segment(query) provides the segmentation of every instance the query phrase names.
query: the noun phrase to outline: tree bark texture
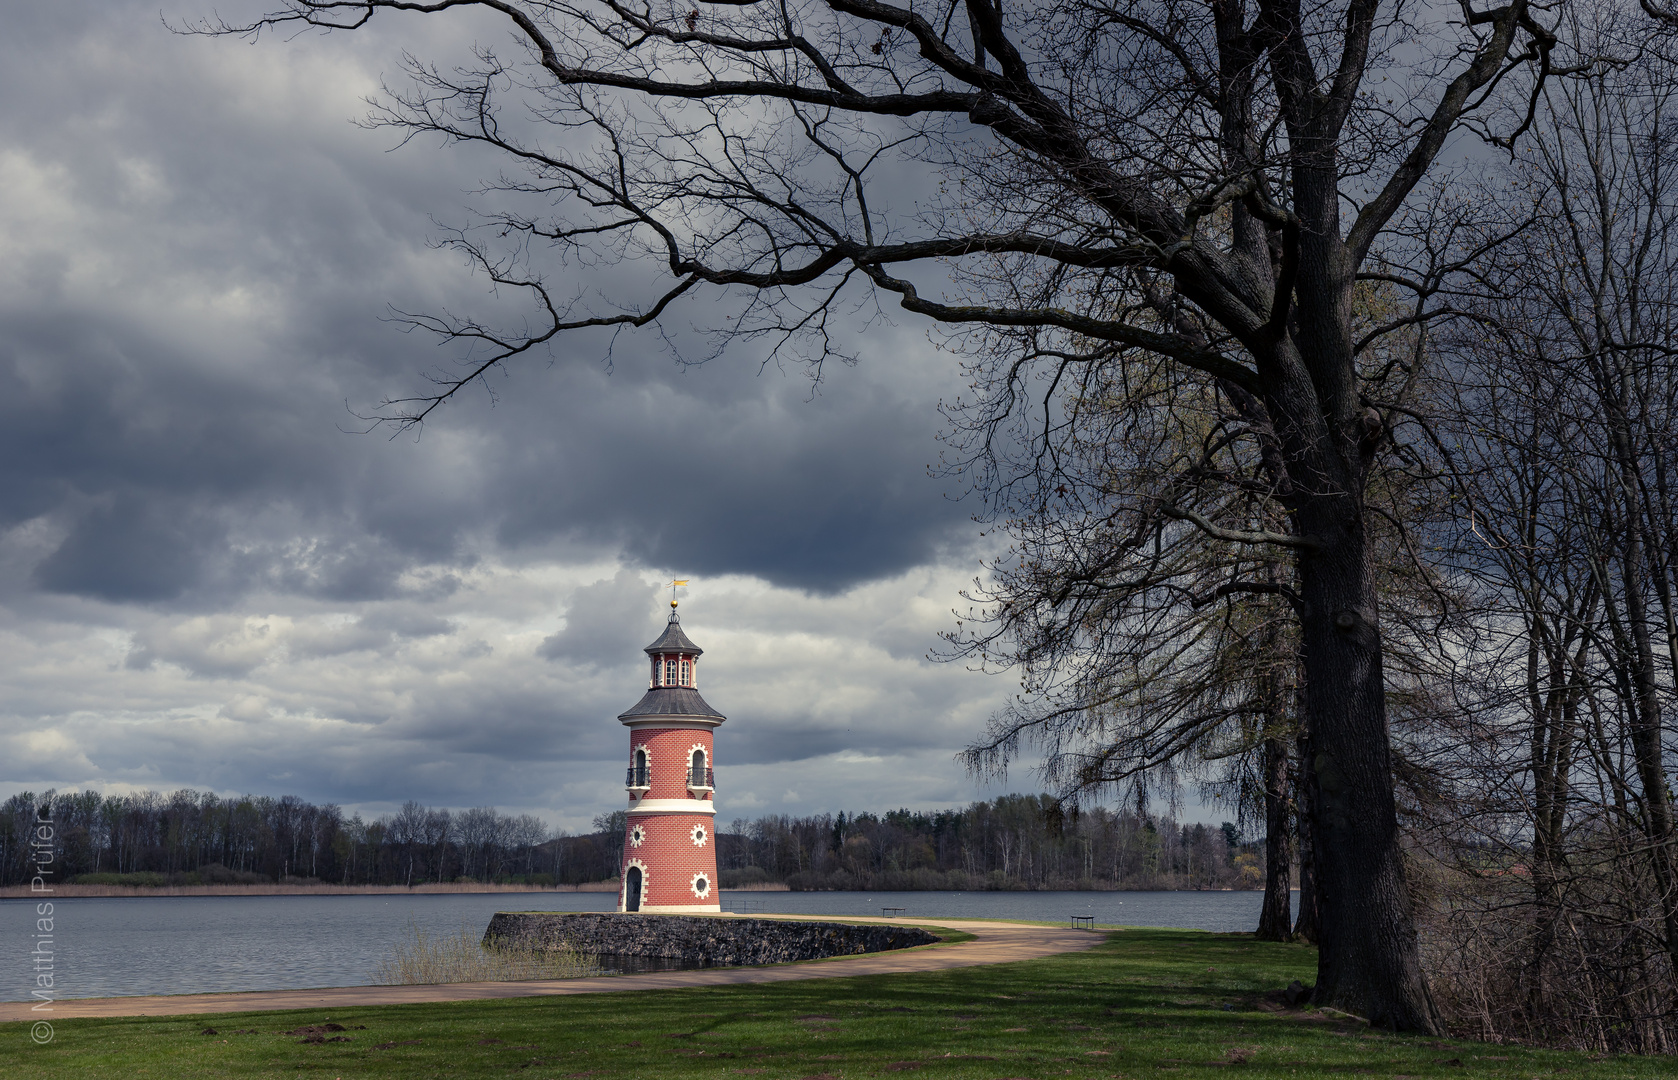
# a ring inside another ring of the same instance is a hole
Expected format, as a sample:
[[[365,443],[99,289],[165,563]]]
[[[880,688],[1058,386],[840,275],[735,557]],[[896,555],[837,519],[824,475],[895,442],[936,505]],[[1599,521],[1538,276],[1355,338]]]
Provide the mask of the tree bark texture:
[[[1289,782],[1289,763],[1288,745],[1279,730],[1265,737],[1263,749],[1264,800],[1266,823],[1266,875],[1264,899],[1256,935],[1260,940],[1285,941],[1291,937],[1292,913],[1291,909],[1293,808]]]
[[[1299,871],[1299,906],[1293,929],[1292,940],[1312,944],[1317,943],[1320,925],[1320,898],[1316,870],[1314,823],[1315,819],[1316,787],[1315,775],[1310,766],[1309,736],[1303,730],[1296,738],[1295,779],[1295,818]]]
[[[1301,559],[1303,593],[1308,609],[1303,624],[1308,693],[1308,752],[1317,787],[1312,826],[1318,889],[1328,898],[1320,907],[1318,979],[1312,1001],[1366,1018],[1372,1025],[1399,1030],[1440,1031],[1440,1021],[1422,974],[1398,834],[1375,598],[1363,523],[1354,512],[1347,513],[1310,531],[1325,542]]]

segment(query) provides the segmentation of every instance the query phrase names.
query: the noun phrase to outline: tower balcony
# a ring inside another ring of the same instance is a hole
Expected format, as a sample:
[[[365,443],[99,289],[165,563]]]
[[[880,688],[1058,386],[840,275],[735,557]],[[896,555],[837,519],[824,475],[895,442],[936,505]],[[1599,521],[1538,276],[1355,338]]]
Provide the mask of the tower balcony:
[[[697,791],[710,792],[714,791],[714,773],[710,767],[689,769],[687,777],[687,786],[690,791]]]
[[[627,769],[626,782],[626,788],[633,792],[644,792],[650,788],[650,769],[646,766],[632,766]]]

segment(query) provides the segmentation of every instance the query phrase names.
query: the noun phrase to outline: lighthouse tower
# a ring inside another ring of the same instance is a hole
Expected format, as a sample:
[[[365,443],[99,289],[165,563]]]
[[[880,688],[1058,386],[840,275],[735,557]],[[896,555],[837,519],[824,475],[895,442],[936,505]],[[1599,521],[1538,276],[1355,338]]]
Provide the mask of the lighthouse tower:
[[[707,705],[697,690],[696,669],[701,650],[684,634],[672,599],[670,619],[662,635],[644,650],[651,661],[651,680],[644,698],[618,718],[630,731],[630,764],[626,781],[628,805],[618,911],[661,913],[720,912],[714,820],[713,734],[725,717]]]

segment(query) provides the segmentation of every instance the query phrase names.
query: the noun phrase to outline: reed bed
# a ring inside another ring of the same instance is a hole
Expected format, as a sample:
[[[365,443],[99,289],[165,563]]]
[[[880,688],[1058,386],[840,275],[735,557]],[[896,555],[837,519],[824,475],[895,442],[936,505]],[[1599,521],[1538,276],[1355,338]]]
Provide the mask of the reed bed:
[[[564,943],[541,948],[508,944],[484,945],[481,932],[464,923],[454,933],[430,934],[411,921],[404,935],[377,968],[377,981],[385,985],[399,985],[542,980],[580,978],[602,973],[595,957]]]

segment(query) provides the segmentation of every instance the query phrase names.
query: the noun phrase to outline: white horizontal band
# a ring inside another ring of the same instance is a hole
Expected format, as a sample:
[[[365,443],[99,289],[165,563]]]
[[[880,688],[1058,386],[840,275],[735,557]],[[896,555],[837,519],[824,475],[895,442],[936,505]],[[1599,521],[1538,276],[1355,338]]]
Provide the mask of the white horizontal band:
[[[644,799],[630,806],[627,812],[631,815],[644,814],[700,813],[714,815],[715,811],[714,804],[710,801],[694,799]]]
[[[620,719],[620,723],[633,729],[641,727],[653,727],[669,729],[689,729],[712,730],[723,722],[722,720],[707,720],[690,717],[671,717],[665,718],[638,716],[632,719]]]
[[[653,905],[642,903],[638,913],[674,914],[693,914],[720,913],[720,901],[707,905]]]

